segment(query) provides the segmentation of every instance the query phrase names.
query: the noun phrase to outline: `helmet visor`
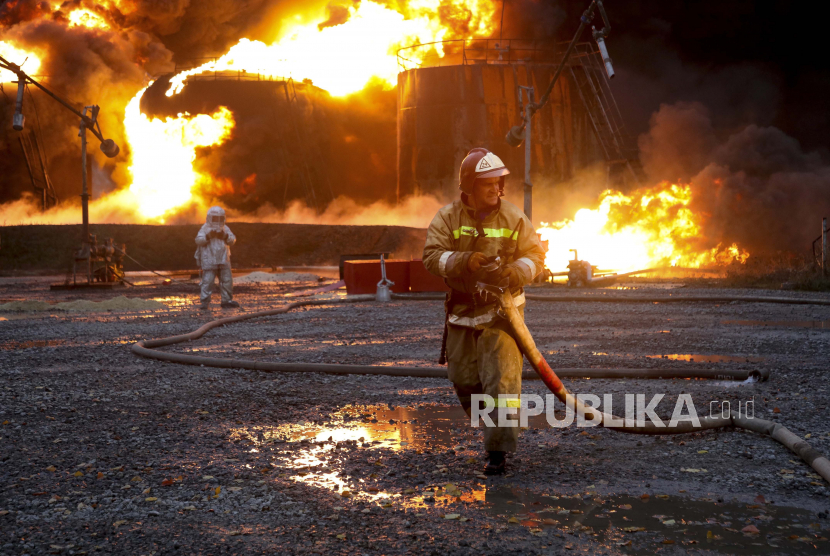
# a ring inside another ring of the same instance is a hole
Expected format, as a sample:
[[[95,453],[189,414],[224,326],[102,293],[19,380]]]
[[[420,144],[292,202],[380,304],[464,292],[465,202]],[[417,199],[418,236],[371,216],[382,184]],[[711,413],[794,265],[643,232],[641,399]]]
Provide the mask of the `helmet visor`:
[[[214,226],[224,226],[225,222],[225,218],[224,215],[215,215],[215,214],[209,216],[209,223]]]

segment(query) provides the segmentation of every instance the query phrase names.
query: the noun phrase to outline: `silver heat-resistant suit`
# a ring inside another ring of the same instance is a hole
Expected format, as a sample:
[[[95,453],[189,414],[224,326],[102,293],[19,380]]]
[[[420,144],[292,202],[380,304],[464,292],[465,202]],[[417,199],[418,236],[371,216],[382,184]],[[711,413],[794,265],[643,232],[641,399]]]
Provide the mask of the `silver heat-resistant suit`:
[[[210,207],[207,214],[206,222],[199,231],[195,240],[197,247],[195,257],[201,270],[201,284],[200,301],[204,305],[210,302],[214,281],[218,275],[221,300],[222,304],[227,304],[232,301],[233,293],[233,285],[230,256],[230,246],[235,243],[236,237],[225,223],[225,211],[220,207]]]

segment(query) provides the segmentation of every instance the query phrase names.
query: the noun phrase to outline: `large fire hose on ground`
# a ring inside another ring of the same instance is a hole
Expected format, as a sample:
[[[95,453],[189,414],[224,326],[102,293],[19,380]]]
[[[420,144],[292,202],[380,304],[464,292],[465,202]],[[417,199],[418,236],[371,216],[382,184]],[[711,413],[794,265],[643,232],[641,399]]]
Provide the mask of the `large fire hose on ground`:
[[[711,370],[687,372],[676,369],[563,369],[554,372],[539,351],[508,290],[490,286],[487,291],[496,296],[503,315],[511,323],[519,347],[535,370],[535,374],[523,373],[523,378],[540,378],[556,397],[575,412],[612,430],[637,434],[657,435],[691,433],[716,428],[737,427],[770,436],[796,454],[830,483],[830,461],[803,440],[784,427],[770,421],[732,414],[727,417],[700,419],[697,427],[690,421],[680,421],[674,428],[659,427],[652,423],[638,426],[626,424],[624,420],[584,404],[565,388],[559,377],[624,378],[767,378],[769,373]],[[214,320],[189,333],[160,339],[139,341],[130,348],[133,353],[142,357],[184,364],[225,368],[237,368],[270,372],[314,372],[342,375],[354,374],[438,378],[447,378],[447,371],[443,368],[413,367],[396,367],[336,364],[277,363],[240,359],[218,358],[158,351],[157,348],[198,339],[213,328],[247,320],[284,314],[298,307],[374,301],[372,294],[335,299],[298,301],[277,309],[243,314]],[[398,299],[413,299],[412,297],[395,295]],[[786,298],[770,298],[782,301]],[[795,300],[802,303],[808,300]]]

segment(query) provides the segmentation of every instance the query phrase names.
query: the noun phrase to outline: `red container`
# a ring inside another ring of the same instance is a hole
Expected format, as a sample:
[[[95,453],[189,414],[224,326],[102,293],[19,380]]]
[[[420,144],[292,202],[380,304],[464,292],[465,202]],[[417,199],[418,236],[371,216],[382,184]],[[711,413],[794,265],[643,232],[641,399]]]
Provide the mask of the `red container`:
[[[425,267],[422,260],[419,259],[411,261],[409,283],[411,292],[448,292],[450,288],[445,284],[443,279],[429,272]]]
[[[380,260],[355,260],[344,262],[344,278],[348,295],[363,294],[375,294],[377,290],[377,285],[381,278]],[[387,279],[395,283],[390,289],[395,293],[408,293],[410,281],[409,275],[410,260],[386,260],[385,263]]]

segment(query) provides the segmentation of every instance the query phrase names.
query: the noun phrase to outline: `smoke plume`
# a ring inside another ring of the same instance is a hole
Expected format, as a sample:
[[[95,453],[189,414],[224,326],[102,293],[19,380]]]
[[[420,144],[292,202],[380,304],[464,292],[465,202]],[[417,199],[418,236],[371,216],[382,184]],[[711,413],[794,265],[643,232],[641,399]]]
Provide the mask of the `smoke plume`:
[[[651,181],[689,182],[693,191],[693,210],[705,216],[703,234],[709,244],[736,242],[754,254],[782,251],[805,252],[820,231],[822,217],[830,211],[830,165],[816,152],[804,152],[798,141],[774,127],[751,124],[718,140],[707,109],[700,103],[681,103],[674,105],[663,105],[652,118],[650,131],[639,139],[644,167]]]

